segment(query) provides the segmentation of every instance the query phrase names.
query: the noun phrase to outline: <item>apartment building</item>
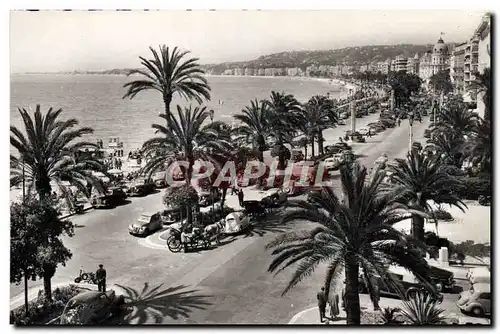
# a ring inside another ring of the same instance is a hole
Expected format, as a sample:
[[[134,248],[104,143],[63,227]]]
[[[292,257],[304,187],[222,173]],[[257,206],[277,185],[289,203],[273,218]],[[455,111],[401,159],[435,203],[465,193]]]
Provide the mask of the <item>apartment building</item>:
[[[450,78],[454,86],[454,92],[458,94],[462,94],[465,92],[464,87],[464,61],[465,51],[467,47],[468,43],[464,42],[455,45],[450,59]]]
[[[413,58],[409,58],[407,59],[406,72],[410,74],[418,75],[419,73],[419,56],[417,52]]]

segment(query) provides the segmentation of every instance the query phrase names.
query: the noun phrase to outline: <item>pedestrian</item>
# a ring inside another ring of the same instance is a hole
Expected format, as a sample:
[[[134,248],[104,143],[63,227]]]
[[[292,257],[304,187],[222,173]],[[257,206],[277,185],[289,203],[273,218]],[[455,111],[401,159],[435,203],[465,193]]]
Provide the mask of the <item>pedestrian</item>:
[[[330,294],[328,302],[330,306],[330,314],[331,320],[336,320],[339,314],[340,314],[339,303],[339,295],[336,289],[334,289],[334,290],[330,292]]]
[[[372,134],[371,133],[371,129],[369,129],[368,133],[368,137],[371,138]]]
[[[97,269],[96,274],[96,278],[98,287],[98,291],[106,292],[106,270],[104,269],[102,264],[99,264],[99,269]]]
[[[397,121],[398,121],[398,126],[401,126],[401,120],[399,117]]]
[[[324,321],[326,309],[327,302],[327,298],[325,292],[325,288],[321,286],[321,290],[317,293],[317,297],[318,305],[320,316],[320,322],[323,323]]]
[[[379,304],[380,298],[380,289],[377,280],[374,278],[369,278],[372,286],[373,292],[373,294],[370,294],[370,298],[374,307],[374,311],[380,310]]]
[[[243,206],[244,198],[244,194],[242,190],[243,189],[239,189],[238,193],[238,197],[240,206],[244,207]]]

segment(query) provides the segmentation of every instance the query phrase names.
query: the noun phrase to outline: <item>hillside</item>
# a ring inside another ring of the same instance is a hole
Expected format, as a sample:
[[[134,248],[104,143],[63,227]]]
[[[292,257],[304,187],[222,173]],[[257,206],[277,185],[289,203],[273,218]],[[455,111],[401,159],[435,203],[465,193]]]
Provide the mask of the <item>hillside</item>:
[[[424,45],[402,44],[400,45],[379,45],[350,47],[333,50],[311,51],[298,51],[284,52],[262,56],[254,60],[239,62],[228,62],[216,65],[205,65],[206,69],[211,69],[214,74],[222,73],[225,69],[238,68],[265,68],[274,67],[278,68],[287,67],[299,67],[304,68],[310,65],[334,65],[338,64],[351,65],[358,65],[381,61],[401,55],[408,57],[413,57],[417,52],[421,55],[427,51],[432,50],[432,44]]]

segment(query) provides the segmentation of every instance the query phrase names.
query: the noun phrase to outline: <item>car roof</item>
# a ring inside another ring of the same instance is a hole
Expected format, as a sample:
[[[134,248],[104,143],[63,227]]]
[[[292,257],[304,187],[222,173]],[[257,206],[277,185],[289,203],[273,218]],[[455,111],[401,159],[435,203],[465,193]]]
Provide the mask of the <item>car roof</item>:
[[[73,297],[70,301],[71,301],[74,303],[82,303],[87,302],[94,299],[98,297],[103,293],[99,291],[86,291],[88,292],[83,292]]]
[[[475,283],[477,284],[473,284],[474,291],[477,292],[491,292],[491,287],[490,283]]]
[[[144,212],[140,214],[142,215],[140,216],[152,216],[158,213],[156,212]]]

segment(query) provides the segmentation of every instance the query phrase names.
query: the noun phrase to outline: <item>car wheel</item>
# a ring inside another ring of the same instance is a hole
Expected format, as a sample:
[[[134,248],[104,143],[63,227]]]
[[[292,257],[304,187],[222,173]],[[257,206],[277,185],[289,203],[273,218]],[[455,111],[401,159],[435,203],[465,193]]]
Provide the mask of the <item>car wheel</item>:
[[[443,290],[443,284],[441,283],[436,283],[435,286],[436,289],[440,294]]]
[[[471,313],[475,316],[479,317],[484,315],[484,313],[482,309],[483,308],[477,307],[475,307],[471,309]]]
[[[89,277],[90,276],[86,273],[84,273],[81,275],[81,279],[83,280],[87,280]]]

